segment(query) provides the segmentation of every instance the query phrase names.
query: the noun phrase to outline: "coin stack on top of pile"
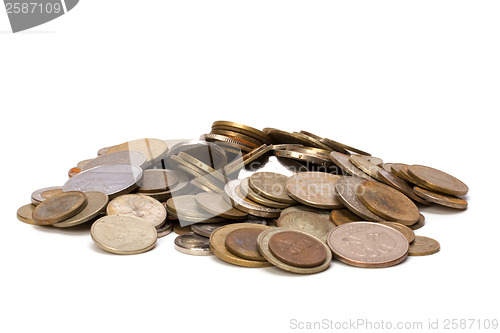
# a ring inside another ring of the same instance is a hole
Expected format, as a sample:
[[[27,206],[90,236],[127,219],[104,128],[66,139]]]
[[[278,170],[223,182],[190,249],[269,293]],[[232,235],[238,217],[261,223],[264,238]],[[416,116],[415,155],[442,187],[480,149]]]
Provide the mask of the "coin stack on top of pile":
[[[229,121],[215,121],[209,134],[201,135],[200,140],[182,141],[168,147],[167,142],[156,139],[140,139],[100,149],[96,158],[82,161],[68,173],[70,177],[63,186],[54,186],[33,191],[30,204],[20,207],[17,214],[20,220],[29,224],[67,228],[92,221],[90,235],[98,247],[114,254],[137,254],[153,249],[157,240],[173,231],[180,235],[174,240],[175,250],[192,255],[215,255],[226,262],[245,267],[275,267],[295,273],[309,274],[327,270],[333,258],[350,265],[360,267],[388,267],[403,262],[408,255],[428,255],[439,251],[440,244],[431,238],[415,235],[414,231],[426,223],[418,207],[434,204],[462,210],[467,208],[467,201],[461,197],[467,194],[469,188],[455,177],[436,169],[420,165],[408,165],[400,163],[386,163],[364,151],[305,131],[291,132],[271,128],[259,129]],[[268,171],[274,162],[287,172]]]

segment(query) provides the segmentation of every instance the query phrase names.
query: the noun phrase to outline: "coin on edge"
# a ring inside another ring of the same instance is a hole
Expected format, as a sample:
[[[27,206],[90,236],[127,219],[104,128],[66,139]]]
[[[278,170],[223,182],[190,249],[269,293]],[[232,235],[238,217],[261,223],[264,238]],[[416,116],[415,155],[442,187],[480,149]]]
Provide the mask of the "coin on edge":
[[[415,241],[410,245],[409,252],[409,256],[421,256],[430,255],[436,253],[440,250],[440,243],[435,240],[431,238],[422,236],[415,236]]]
[[[109,202],[106,211],[108,215],[126,215],[139,217],[149,222],[155,227],[159,226],[164,223],[167,216],[166,208],[157,200],[150,197],[136,194],[129,194],[117,197]]]
[[[349,176],[345,176],[340,179],[336,182],[335,188],[340,198],[344,205],[356,215],[368,221],[379,222],[384,221],[384,219],[375,214],[366,207],[359,199],[357,194],[358,188],[365,180],[361,178],[357,177]]]
[[[302,172],[289,177],[286,183],[286,191],[289,196],[302,204],[322,209],[334,209],[344,207],[337,194],[335,191],[335,184],[341,177],[341,176],[323,172]]]
[[[51,226],[62,228],[71,227],[82,224],[91,220],[97,217],[100,213],[104,211],[108,202],[108,196],[101,192],[85,192],[87,199],[87,204],[85,208],[80,212],[74,216],[61,222],[56,223]]]
[[[424,199],[437,204],[448,207],[463,210],[467,209],[468,203],[467,201],[461,198],[428,190],[417,186],[413,189],[415,194]]]
[[[66,220],[82,211],[87,205],[87,198],[83,192],[73,191],[63,192],[53,196],[40,203],[33,211],[32,216],[34,223],[38,225],[49,225]]]
[[[415,224],[408,226],[411,230],[416,230],[422,228],[425,224],[425,217],[420,212],[419,220]]]
[[[203,256],[212,255],[209,244],[209,238],[201,236],[193,232],[189,232],[182,235],[177,236],[174,242],[174,248],[180,252],[186,254],[198,256]]]

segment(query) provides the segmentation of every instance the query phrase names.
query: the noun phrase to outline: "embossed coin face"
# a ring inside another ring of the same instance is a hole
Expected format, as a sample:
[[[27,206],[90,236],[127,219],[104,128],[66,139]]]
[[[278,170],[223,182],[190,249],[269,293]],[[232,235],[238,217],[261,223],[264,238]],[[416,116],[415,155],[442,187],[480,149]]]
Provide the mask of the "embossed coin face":
[[[267,261],[258,251],[257,246],[257,239],[259,235],[263,230],[259,228],[244,228],[242,229],[238,229],[231,232],[227,235],[225,242],[226,247],[228,251],[237,256],[241,257],[245,259],[261,261]]]
[[[174,246],[176,250],[183,253],[193,255],[201,256],[212,255],[209,245],[209,238],[204,237],[194,233],[195,232],[189,232],[178,236],[174,241]]]
[[[463,210],[467,208],[468,204],[466,200],[453,196],[440,193],[432,191],[417,186],[413,188],[415,194],[428,201],[444,206],[457,209],[461,209]]]
[[[397,190],[384,184],[375,182],[369,182],[367,181],[362,183],[358,193],[358,197],[362,203],[374,213],[388,221],[398,222],[407,225],[415,224],[418,220],[420,214],[418,209],[414,203],[406,196]]]
[[[387,267],[395,265],[405,260],[408,254],[409,246],[408,242],[401,232],[382,224],[370,222],[353,222],[338,226],[329,234],[327,242],[335,257],[340,261],[352,266],[372,268]]]
[[[249,177],[249,185],[254,191],[263,196],[271,200],[272,200],[289,204],[294,204],[295,202],[286,192],[286,182],[288,179],[288,177],[283,175],[271,172],[258,172]]]
[[[335,188],[339,196],[345,207],[352,211],[356,215],[362,217],[364,220],[378,222],[383,221],[383,219],[369,210],[359,199],[357,194],[359,186],[364,182],[364,179],[357,177],[348,176],[344,176],[336,183]]]
[[[204,193],[200,193],[196,195],[195,199],[198,204],[201,208],[209,213],[226,218],[239,220],[244,218],[249,214],[242,211],[236,209],[226,202],[221,194],[206,192]]]
[[[139,217],[149,222],[155,227],[159,226],[164,223],[167,215],[165,207],[157,200],[150,197],[134,194],[130,194],[128,195],[123,195],[116,198],[109,202],[106,210],[108,215],[126,215]]]
[[[440,244],[434,239],[422,236],[415,236],[415,241],[410,245],[409,254],[411,256],[421,256],[430,255],[436,253],[440,250]]]
[[[313,235],[322,241],[326,241],[327,235],[336,226],[329,220],[329,215],[325,214],[317,214],[309,212],[295,212],[286,215],[279,218],[277,223],[278,227],[286,227]]]
[[[83,192],[72,191],[70,192],[64,192],[53,196],[40,203],[33,211],[32,218],[35,224],[40,225],[51,225],[69,218],[81,212],[87,206],[87,198]]]
[[[286,183],[286,190],[289,196],[301,203],[310,206],[323,209],[334,209],[344,207],[335,190],[335,183],[342,177],[340,176],[322,172],[304,172],[291,176]]]
[[[88,161],[81,166],[81,171],[84,171],[93,168],[97,166],[105,165],[122,164],[134,165],[138,167],[142,167],[146,162],[146,158],[144,154],[136,151],[127,150],[125,151],[119,151],[102,155],[94,159]]]
[[[469,189],[468,189],[467,185],[458,179],[442,171],[430,167],[419,165],[412,165],[408,167],[408,174],[418,181],[419,186],[428,189],[446,194],[458,196],[466,195]]]
[[[335,209],[337,210],[332,210],[330,214],[330,220],[337,226],[342,224],[359,221],[363,221],[363,219],[356,215],[351,212],[350,210],[346,209]]]
[[[280,260],[290,265],[298,267],[306,267],[304,268],[319,266],[326,260],[327,252],[323,244],[319,240],[304,233],[293,231],[285,231],[274,234],[269,240],[269,249],[272,254]]]
[[[91,236],[96,245],[105,251],[116,254],[136,254],[145,252],[153,248],[156,243],[157,237],[157,232],[153,225],[145,220],[134,216],[118,215],[108,215],[97,220],[91,227]]]
[[[175,172],[171,170],[161,169],[149,169],[143,171],[143,176],[141,180],[137,182],[138,187],[137,191],[142,193],[159,192],[166,191],[174,187],[178,182],[178,178]]]
[[[62,192],[62,187],[60,186],[55,186],[53,187],[48,187],[44,188],[34,191],[31,195],[31,200],[34,205],[37,205],[46,199],[50,198],[50,197],[60,193]]]
[[[68,219],[58,223],[53,224],[54,228],[55,227],[63,228],[76,226],[89,221],[97,217],[100,213],[104,211],[108,202],[108,197],[106,194],[99,192],[86,192],[85,195],[87,198],[87,204],[84,209],[77,214]]]

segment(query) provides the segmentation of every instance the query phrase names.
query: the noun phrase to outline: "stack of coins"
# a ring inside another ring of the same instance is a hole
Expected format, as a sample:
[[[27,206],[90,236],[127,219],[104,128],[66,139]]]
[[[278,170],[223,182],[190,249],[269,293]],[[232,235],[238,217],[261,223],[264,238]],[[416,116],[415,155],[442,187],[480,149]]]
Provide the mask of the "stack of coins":
[[[114,254],[137,254],[153,249],[157,240],[173,231],[178,234],[173,245],[179,252],[192,255],[214,255],[227,262],[244,267],[276,267],[293,273],[308,274],[325,271],[333,258],[348,265],[373,268],[393,266],[404,261],[408,255],[421,256],[439,252],[440,244],[432,238],[416,235],[414,231],[425,225],[425,219],[418,207],[435,204],[461,210],[466,209],[468,188],[462,181],[442,171],[427,166],[389,163],[364,151],[306,131],[289,132],[273,128],[258,129],[231,121],[215,121],[209,134],[202,135],[199,140],[180,141],[169,148],[166,142],[158,139],[140,139],[100,149],[96,158],[83,160],[70,170],[68,181],[61,186],[48,187],[32,192],[30,204],[20,207],[17,213],[19,220],[31,224],[67,228],[86,223],[91,224],[91,238],[99,248]],[[273,162],[286,167],[286,172],[276,171],[285,169],[272,168]]]

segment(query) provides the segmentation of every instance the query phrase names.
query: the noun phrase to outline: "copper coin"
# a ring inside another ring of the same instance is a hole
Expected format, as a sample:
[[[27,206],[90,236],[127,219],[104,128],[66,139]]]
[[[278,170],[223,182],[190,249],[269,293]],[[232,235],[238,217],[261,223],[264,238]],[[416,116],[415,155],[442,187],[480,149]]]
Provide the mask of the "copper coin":
[[[173,222],[173,230],[176,234],[181,235],[191,232],[192,232],[191,226],[190,225],[182,227],[178,221],[174,221],[176,222]]]
[[[349,265],[368,268],[376,268],[393,266],[405,260],[408,254],[409,247],[409,243],[402,233],[388,226],[379,223],[367,222],[353,222],[338,226],[329,234],[327,242],[328,245],[337,259]]]
[[[292,266],[306,268],[315,267],[321,265],[326,259],[327,253],[323,244],[317,239],[311,236],[301,232],[289,231],[285,231],[274,234],[269,240],[269,249],[272,254],[281,261]]]
[[[412,178],[416,179],[420,187],[423,187],[430,190],[440,192],[451,195],[459,196],[466,195],[469,189],[468,189],[467,185],[458,179],[442,171],[430,167],[419,165],[413,165],[408,167],[408,173]]]
[[[344,205],[355,214],[363,218],[364,220],[377,222],[384,221],[384,219],[375,214],[366,207],[359,199],[357,193],[359,187],[365,180],[361,178],[357,177],[347,176],[343,176],[336,184],[335,189]]]
[[[293,204],[297,202],[289,196],[286,191],[286,183],[289,177],[284,175],[272,172],[257,172],[249,177],[249,185],[254,191],[263,196],[271,200],[289,204]]]
[[[331,211],[330,215],[330,219],[334,224],[338,226],[343,224],[352,222],[363,221],[363,219],[356,215],[351,212],[350,210],[346,209],[336,209]]]
[[[392,172],[397,176],[402,179],[408,182],[413,184],[417,184],[417,181],[411,177],[408,173],[408,166],[407,164],[399,163],[394,163],[391,167]]]
[[[323,209],[332,209],[344,207],[337,194],[335,191],[335,184],[341,177],[341,176],[323,172],[302,172],[289,177],[286,183],[286,191],[288,195],[300,203],[310,206]]]
[[[378,171],[383,169],[379,166],[371,162],[372,161],[368,158],[360,155],[351,155],[350,158],[351,163],[353,164],[368,175],[373,178],[379,180],[379,175]]]
[[[468,202],[461,198],[432,191],[416,186],[414,189],[414,193],[424,199],[440,205],[452,208],[465,210],[468,206]]]
[[[354,165],[350,160],[350,159],[349,155],[344,154],[337,152],[331,152],[329,156],[333,163],[339,167],[347,174],[363,178],[366,180],[374,180],[364,172]]]
[[[425,219],[424,215],[420,214],[419,219],[415,224],[408,226],[411,230],[416,230],[422,228],[425,224]]]
[[[374,213],[388,221],[398,222],[407,225],[415,224],[419,218],[419,211],[415,204],[407,197],[396,189],[382,183],[365,181],[361,185],[358,193],[358,197],[363,204]]]
[[[237,256],[246,259],[250,260],[263,261],[267,260],[258,252],[257,245],[257,239],[260,234],[264,230],[256,228],[245,228],[243,229],[238,229],[233,231],[228,234],[225,240],[225,245],[228,251]]]
[[[415,234],[412,229],[406,226],[396,222],[380,222],[378,223],[383,224],[393,228],[403,234],[410,244],[415,240]]]
[[[436,253],[440,250],[440,244],[434,239],[422,236],[416,236],[414,242],[410,245],[409,252],[409,256],[421,256],[430,255]]]
[[[65,192],[53,196],[40,203],[33,211],[32,216],[33,221],[38,225],[51,225],[65,220],[77,214],[85,208],[87,204],[87,197],[83,192],[73,191]]]
[[[36,207],[34,204],[30,203],[19,208],[17,212],[17,218],[21,221],[28,224],[36,225],[37,224],[33,221],[32,216],[33,211]]]
[[[75,167],[71,168],[68,172],[68,177],[71,178],[76,175],[80,173],[82,171],[81,168]]]
[[[391,172],[384,170],[378,170],[379,177],[377,179],[390,186],[398,190],[404,194],[411,199],[415,201],[425,205],[429,205],[430,203],[422,198],[416,195],[413,190],[413,185],[398,177]]]
[[[335,228],[335,226],[331,221],[328,214],[316,214],[316,213],[301,211],[303,212],[295,212],[287,214],[283,216],[278,219],[277,224],[280,227],[285,227],[296,230],[304,232],[313,236],[325,242],[328,235],[331,230]]]

